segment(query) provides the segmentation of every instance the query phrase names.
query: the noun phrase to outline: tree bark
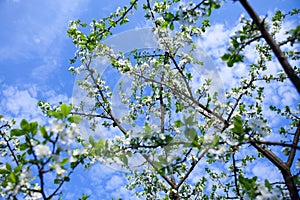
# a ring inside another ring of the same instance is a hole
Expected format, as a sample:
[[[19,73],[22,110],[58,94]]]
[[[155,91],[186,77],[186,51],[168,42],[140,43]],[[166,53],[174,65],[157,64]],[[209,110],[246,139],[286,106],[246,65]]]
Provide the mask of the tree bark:
[[[247,0],[239,0],[242,5],[248,13],[252,19],[253,21],[258,27],[263,37],[270,47],[277,58],[283,69],[297,90],[300,95],[300,79],[297,75],[293,68],[291,66],[287,59],[284,55],[279,46],[272,37],[266,28],[266,27],[264,23],[257,14],[248,2]]]

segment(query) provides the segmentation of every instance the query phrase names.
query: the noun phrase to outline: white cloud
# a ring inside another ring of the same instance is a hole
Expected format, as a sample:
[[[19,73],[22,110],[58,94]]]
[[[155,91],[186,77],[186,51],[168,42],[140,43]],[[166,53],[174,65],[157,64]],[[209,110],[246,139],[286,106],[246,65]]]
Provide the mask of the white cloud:
[[[27,2],[19,1],[18,6],[11,6],[4,4],[4,7],[0,10],[5,9],[9,10],[9,12],[3,12],[2,17],[6,20],[10,21],[11,26],[10,26],[3,30],[6,39],[0,48],[0,60],[7,59],[17,59],[24,58],[26,59],[34,57],[38,55],[54,55],[58,56],[63,44],[63,40],[67,40],[66,33],[68,22],[81,12],[84,6],[88,5],[88,2],[81,0],[75,2],[71,0],[61,1],[46,1],[40,2],[40,1],[28,3]]]
[[[123,185],[125,181],[124,182],[124,177],[122,177],[114,175],[115,176],[112,176],[110,180],[106,182],[106,184],[105,189],[108,190],[114,190],[118,188],[122,185]]]
[[[31,75],[36,79],[40,81],[46,81],[49,77],[53,76],[54,73],[53,73],[57,68],[59,65],[55,57],[44,57],[43,60],[43,64],[33,69]]]
[[[266,179],[270,181],[270,182],[274,182],[280,180],[281,180],[281,175],[279,171],[276,166],[271,165],[267,162],[256,162],[256,165],[253,166],[252,171],[253,175],[259,177],[260,180],[264,180]]]
[[[39,95],[40,97],[42,93],[45,98],[44,100],[51,103],[58,103],[59,101],[66,102],[70,102],[69,98],[63,94],[58,94],[53,90],[44,91],[33,84],[34,85],[26,85],[22,87],[18,87],[13,85],[2,85],[0,94],[1,98],[0,103],[0,113],[8,118],[14,118],[18,121],[24,118],[30,121],[32,120],[42,122],[44,118],[37,104],[39,100]]]
[[[37,104],[36,93],[34,92],[29,92],[36,90],[32,87],[31,90],[20,90],[16,87],[12,86],[3,86],[2,89],[1,95],[2,97],[0,103],[0,107],[1,113],[11,115],[14,117],[23,118],[21,117],[28,118],[34,118],[39,115]]]

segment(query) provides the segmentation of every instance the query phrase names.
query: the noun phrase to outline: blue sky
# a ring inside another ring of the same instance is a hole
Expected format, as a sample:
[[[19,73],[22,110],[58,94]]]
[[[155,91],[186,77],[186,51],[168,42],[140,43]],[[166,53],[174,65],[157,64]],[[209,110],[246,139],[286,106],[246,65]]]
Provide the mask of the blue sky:
[[[36,106],[38,100],[44,100],[53,103],[71,101],[72,94],[75,77],[68,72],[70,58],[72,58],[76,50],[66,32],[69,20],[78,19],[88,23],[91,19],[105,17],[119,5],[123,5],[127,1],[121,0],[103,0],[99,1],[85,0],[41,0],[0,0],[0,22],[1,26],[0,37],[0,113],[9,118],[36,120],[42,122],[42,116]],[[132,193],[125,190],[124,186],[126,182],[123,173],[104,166],[97,165],[89,171],[79,174],[76,180],[65,187],[66,199],[73,199],[77,194],[86,193],[91,194],[94,200],[98,196],[103,196],[103,199],[110,199],[114,197],[122,197],[126,199],[133,199]],[[229,0],[224,7],[213,14],[212,27],[198,44],[213,58],[215,63],[220,64],[217,57],[223,53],[227,44],[229,35],[234,31],[240,14],[245,12],[238,2],[233,3]],[[276,8],[287,10],[300,7],[300,0],[255,0],[251,2],[261,16],[273,13]],[[136,13],[132,18],[132,23],[123,27],[116,29],[114,33],[145,27],[150,24],[144,21],[140,13]],[[298,96],[289,95],[283,99],[275,98],[271,101],[284,101],[291,105],[299,100]],[[223,81],[230,80],[233,72],[228,69],[223,69]],[[242,64],[239,69],[234,72],[238,75],[244,73]],[[289,91],[293,89],[282,88],[282,94]],[[286,25],[287,29],[296,22],[292,21]],[[248,56],[251,56],[251,51]]]

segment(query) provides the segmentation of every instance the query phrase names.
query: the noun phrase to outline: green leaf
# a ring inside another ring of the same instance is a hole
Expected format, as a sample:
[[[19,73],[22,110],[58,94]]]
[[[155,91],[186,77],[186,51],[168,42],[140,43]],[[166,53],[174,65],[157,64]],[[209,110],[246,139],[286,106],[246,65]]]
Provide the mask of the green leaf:
[[[122,155],[119,157],[122,162],[127,166],[128,164],[128,160],[127,156],[123,154],[124,155]]]
[[[20,144],[19,147],[21,151],[25,151],[26,149],[30,147],[30,145],[29,144],[25,142],[25,143]]]
[[[186,78],[189,80],[191,80],[193,76],[192,75],[191,73],[186,73]]]
[[[68,121],[71,123],[76,123],[77,124],[81,122],[82,120],[82,118],[78,116],[73,115],[68,117]]]
[[[61,113],[54,111],[48,111],[48,115],[51,116],[52,116],[58,119],[62,119],[63,117],[62,113]]]
[[[228,61],[230,57],[230,54],[227,53],[225,54],[221,57],[222,61]]]
[[[64,116],[62,117],[65,117],[69,114],[71,110],[71,106],[65,105],[67,104],[62,104],[60,107],[62,115]]]
[[[11,136],[21,136],[26,134],[26,132],[22,130],[18,129],[12,129],[10,133]]]
[[[60,163],[60,166],[63,166],[67,164],[69,160],[68,158],[64,158]]]
[[[59,179],[54,179],[54,184],[60,184],[61,182],[61,180]]]
[[[24,129],[24,130],[28,128],[28,124],[30,124],[24,119],[23,118],[20,124],[21,128]]]
[[[187,128],[184,133],[186,137],[189,141],[193,141],[197,136],[197,133],[195,129],[193,128]]]
[[[21,171],[23,166],[22,165],[18,165],[18,166],[14,168],[14,173],[17,173]]]
[[[47,139],[49,137],[46,130],[45,126],[40,126],[40,132],[42,136],[42,137]]]
[[[65,176],[64,179],[64,181],[69,182],[70,180],[69,176]]]
[[[216,135],[215,134],[213,141],[211,145],[212,147],[216,147],[219,143],[220,136]]]
[[[175,103],[176,108],[175,112],[177,113],[182,111],[183,107],[184,107],[182,103],[178,101]]]
[[[18,182],[17,181],[17,178],[15,174],[16,173],[10,173],[9,178],[10,181],[14,183]]]
[[[29,127],[29,131],[34,135],[37,133],[38,125],[38,123],[37,122],[34,122],[30,123],[28,127]]]
[[[105,145],[105,143],[103,139],[99,139],[96,144],[95,147],[98,149],[100,149],[104,147]]]
[[[256,184],[257,177],[255,176],[251,179],[244,177],[240,175],[238,178],[239,182],[244,190],[252,200],[253,199],[256,197],[256,190],[257,182]]]
[[[79,199],[80,200],[87,200],[90,196],[91,195],[87,195],[83,194],[82,195]]]
[[[10,164],[8,163],[6,163],[6,168],[8,171],[12,171],[12,168]]]
[[[241,117],[239,116],[235,116],[233,119],[233,123],[234,127],[230,130],[233,131],[235,133],[236,133],[240,134],[244,132],[243,125],[243,121]]]
[[[174,23],[172,21],[170,24],[170,30],[174,30]]]
[[[145,124],[144,129],[146,132],[147,133],[151,134],[152,130],[150,126],[147,124]]]
[[[89,136],[89,142],[93,147],[95,143],[95,140],[93,136]]]
[[[172,13],[168,12],[169,13],[165,13],[164,17],[165,21],[170,22],[173,20],[174,16]]]
[[[270,191],[272,188],[272,186],[270,182],[266,179],[265,181],[265,185]]]
[[[183,124],[181,120],[178,120],[174,122],[174,124],[177,128],[180,127],[184,126],[184,122]]]
[[[184,122],[186,126],[193,126],[197,125],[197,122],[194,121],[194,115],[191,115],[187,118],[186,119],[184,115]]]
[[[9,174],[11,172],[5,169],[0,169],[0,174]]]

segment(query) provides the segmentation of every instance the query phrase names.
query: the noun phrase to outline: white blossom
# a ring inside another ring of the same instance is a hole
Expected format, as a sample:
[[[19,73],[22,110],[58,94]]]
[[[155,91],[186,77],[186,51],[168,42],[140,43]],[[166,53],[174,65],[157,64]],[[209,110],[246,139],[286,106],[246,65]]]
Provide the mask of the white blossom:
[[[42,194],[38,192],[31,192],[30,196],[28,196],[24,199],[27,200],[38,200],[42,199]]]
[[[39,192],[29,192],[31,193],[27,196],[26,196],[25,200],[38,200],[42,199],[42,194]],[[38,184],[34,184],[36,185],[32,188],[37,191],[41,189],[39,185]]]
[[[67,171],[61,167],[61,166],[57,164],[52,167],[56,170],[57,175],[61,176],[65,174],[64,173]]]
[[[250,119],[248,122],[248,126],[259,135],[263,137],[266,137],[268,135],[268,131],[263,129],[265,128],[264,127],[267,125],[260,119]]]
[[[209,144],[213,142],[214,138],[214,135],[210,134],[206,134],[204,137],[204,138],[207,144],[208,143]]]
[[[63,131],[66,125],[65,123],[58,122],[57,120],[54,120],[50,121],[51,125],[50,132],[58,133]]]
[[[223,144],[222,146],[220,146],[216,149],[210,149],[209,152],[210,153],[218,155],[222,155],[225,151],[226,153],[226,148]]]
[[[48,146],[41,144],[40,144],[34,147],[34,149],[35,153],[37,157],[43,158],[51,154],[50,148]]]
[[[257,198],[255,199],[259,200],[278,200],[282,199],[281,192],[282,191],[278,188],[274,188],[270,190],[265,186],[261,183],[260,182],[257,189],[257,193],[258,191],[259,195],[255,197]]]

